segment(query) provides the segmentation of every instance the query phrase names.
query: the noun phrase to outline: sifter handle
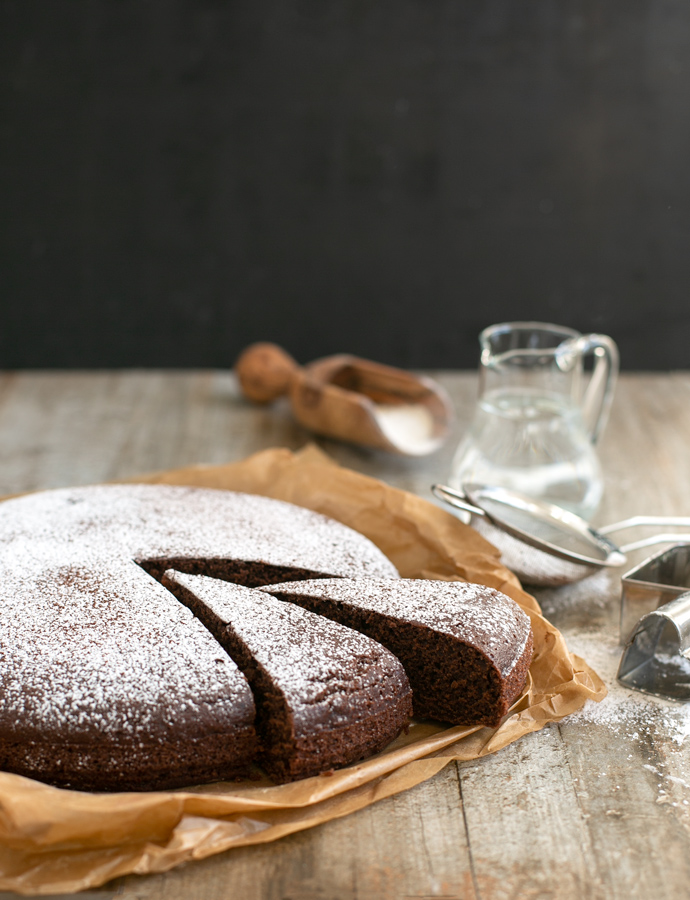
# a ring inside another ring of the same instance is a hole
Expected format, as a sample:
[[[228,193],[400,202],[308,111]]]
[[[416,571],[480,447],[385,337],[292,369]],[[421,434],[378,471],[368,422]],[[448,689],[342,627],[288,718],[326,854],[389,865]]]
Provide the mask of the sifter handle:
[[[643,548],[660,544],[690,544],[690,534],[659,534],[625,545],[619,548],[624,553]]]
[[[433,484],[431,488],[432,493],[439,499],[450,505],[477,516],[486,517],[486,513],[481,509],[468,502],[463,493],[444,485],[438,484]]]
[[[606,535],[632,527],[647,526],[655,526],[690,527],[690,517],[680,516],[649,516],[639,515],[596,529],[602,534]]]

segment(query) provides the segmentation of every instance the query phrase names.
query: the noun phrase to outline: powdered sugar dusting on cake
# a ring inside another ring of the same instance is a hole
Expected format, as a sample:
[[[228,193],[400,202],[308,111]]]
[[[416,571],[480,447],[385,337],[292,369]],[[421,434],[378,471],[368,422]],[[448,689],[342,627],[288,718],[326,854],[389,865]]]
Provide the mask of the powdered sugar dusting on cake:
[[[398,577],[394,566],[366,537],[331,519],[294,505],[262,497],[216,490],[158,485],[99,486],[48,491],[0,504],[0,547],[30,545],[23,552],[60,554],[73,547],[78,555],[87,544],[90,555],[111,558],[119,549],[129,560],[170,556],[221,558],[268,562],[274,565],[309,569],[331,575]]]
[[[45,741],[69,736],[70,740],[123,737],[162,740],[182,731],[202,735],[237,721],[251,723],[254,703],[245,680],[229,657],[197,620],[135,563],[117,560],[105,571],[80,563],[35,572],[33,584],[26,582],[27,567],[3,566],[0,615],[0,667],[4,675],[0,722],[6,737]],[[41,590],[38,602],[34,588]]]
[[[409,579],[348,578],[310,580],[261,588],[262,591],[320,597],[377,613],[390,618],[418,624],[460,639],[468,643],[480,643],[482,650],[505,676],[520,658],[528,641],[531,629],[529,618],[511,598],[491,588],[467,583]]]
[[[371,705],[410,691],[402,665],[393,654],[366,636],[294,605],[281,602],[263,592],[205,577],[169,571],[165,576],[188,590],[221,622],[229,626],[282,693],[292,713],[296,734],[322,728],[333,729],[364,720],[371,714]]]
[[[367,539],[338,523],[289,504],[229,492],[155,485],[96,486],[49,491],[0,504],[0,664],[3,674],[3,698],[0,707],[0,721],[4,734],[29,740],[58,736],[79,742],[94,736],[162,740],[182,729],[201,735],[222,729],[229,721],[252,721],[252,699],[245,681],[224,651],[192,614],[136,563],[136,559],[167,557],[241,559],[336,574],[379,574],[393,579],[397,574],[393,566]]]

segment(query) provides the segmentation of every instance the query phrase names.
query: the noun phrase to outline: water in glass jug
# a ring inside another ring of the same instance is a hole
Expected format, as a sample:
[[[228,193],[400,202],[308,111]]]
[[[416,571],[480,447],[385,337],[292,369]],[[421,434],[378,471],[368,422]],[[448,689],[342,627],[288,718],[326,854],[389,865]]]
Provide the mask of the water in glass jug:
[[[515,322],[490,326],[479,335],[481,347],[479,397],[473,423],[455,455],[449,481],[459,489],[463,482],[504,486],[569,509],[588,520],[596,510],[603,492],[603,476],[594,446],[607,421],[618,370],[618,350],[612,339],[604,335],[580,333],[565,327],[533,322]],[[593,353],[594,366],[585,388],[584,357]]]

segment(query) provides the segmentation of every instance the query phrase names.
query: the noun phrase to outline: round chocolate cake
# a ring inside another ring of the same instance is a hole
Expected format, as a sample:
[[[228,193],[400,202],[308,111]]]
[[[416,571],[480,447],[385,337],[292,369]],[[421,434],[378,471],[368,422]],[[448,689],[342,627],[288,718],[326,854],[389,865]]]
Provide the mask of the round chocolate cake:
[[[395,738],[406,725],[411,712],[456,723],[496,725],[523,688],[532,651],[530,622],[510,598],[481,586],[400,579],[392,563],[364,536],[332,520],[288,503],[224,491],[156,485],[126,485],[48,491],[0,503],[0,769],[81,791],[160,789],[242,777],[256,760],[279,782],[316,774],[374,754]]]

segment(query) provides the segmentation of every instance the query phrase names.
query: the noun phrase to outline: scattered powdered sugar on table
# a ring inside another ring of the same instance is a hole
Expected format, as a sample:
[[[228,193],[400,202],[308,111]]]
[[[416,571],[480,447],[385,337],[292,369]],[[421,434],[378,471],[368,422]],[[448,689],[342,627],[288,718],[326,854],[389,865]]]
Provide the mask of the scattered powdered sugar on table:
[[[610,692],[599,704],[589,700],[581,711],[572,714],[564,720],[563,727],[580,726],[597,729],[597,744],[603,740],[607,749],[600,755],[596,753],[590,763],[603,767],[593,770],[593,777],[603,779],[602,789],[614,805],[606,814],[620,816],[613,799],[620,786],[611,784],[610,777],[622,778],[624,769],[640,767],[648,773],[647,791],[651,786],[656,804],[674,808],[677,819],[685,828],[690,828],[690,770],[687,763],[687,739],[690,735],[690,704],[678,703],[626,688],[618,682],[616,676],[623,649],[616,636],[602,631],[568,633],[567,641],[569,649],[585,659],[600,676]],[[642,785],[632,775],[629,783],[638,795]]]
[[[583,709],[569,717],[569,721],[582,722],[607,726],[612,732],[636,740],[640,739],[639,728],[646,728],[668,735],[669,740],[680,747],[690,734],[690,704],[669,701],[626,688],[618,682],[616,677],[623,649],[616,639],[600,633],[592,634],[580,633],[567,636],[569,649],[585,659],[601,677],[608,689],[608,695],[599,703],[588,701]]]

